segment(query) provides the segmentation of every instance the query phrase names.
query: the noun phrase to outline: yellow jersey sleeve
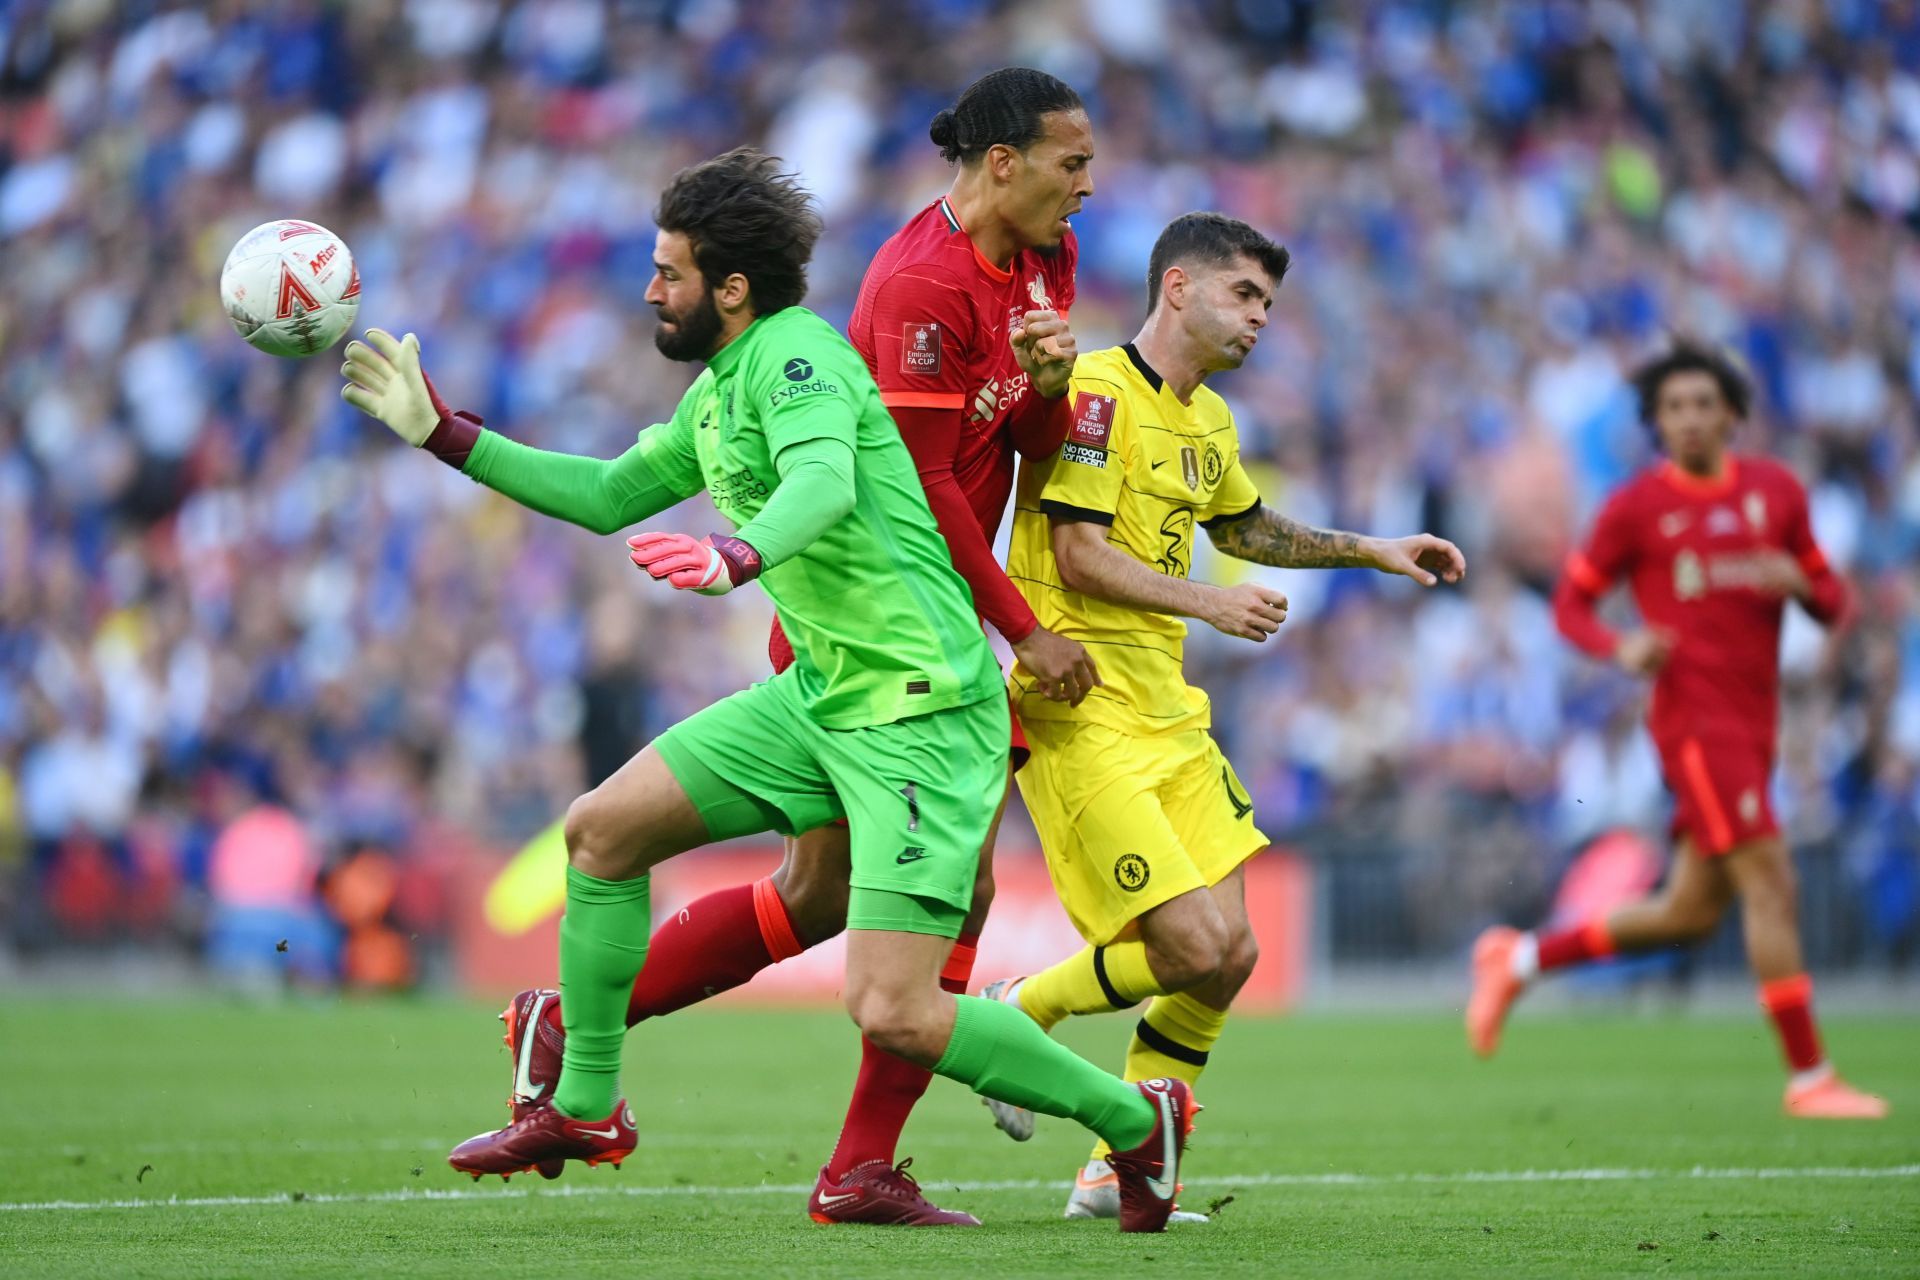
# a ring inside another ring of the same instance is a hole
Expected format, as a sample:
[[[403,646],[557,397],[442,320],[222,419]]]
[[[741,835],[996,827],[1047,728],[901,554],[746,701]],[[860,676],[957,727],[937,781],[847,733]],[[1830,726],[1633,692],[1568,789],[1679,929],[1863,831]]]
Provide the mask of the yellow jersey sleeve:
[[[1071,427],[1040,492],[1038,506],[1049,517],[1082,520],[1111,525],[1119,508],[1125,476],[1127,416],[1122,388],[1104,379],[1073,379],[1069,393],[1074,397]]]

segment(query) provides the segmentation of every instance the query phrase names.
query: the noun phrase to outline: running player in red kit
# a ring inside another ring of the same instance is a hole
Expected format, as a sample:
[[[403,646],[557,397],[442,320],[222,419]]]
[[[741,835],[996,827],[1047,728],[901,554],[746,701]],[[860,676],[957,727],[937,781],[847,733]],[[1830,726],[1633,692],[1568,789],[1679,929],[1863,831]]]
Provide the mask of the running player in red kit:
[[[862,283],[848,336],[868,366],[917,466],[932,510],[978,610],[1058,699],[1077,703],[1099,679],[1084,646],[1043,629],[991,551],[1012,488],[1015,451],[1042,458],[1059,449],[1072,422],[1065,393],[1076,353],[1066,314],[1073,303],[1076,245],[1068,220],[1091,193],[1092,130],[1080,98],[1068,85],[1036,69],[1006,68],[981,77],[931,123],[930,138],[959,169],[949,193],[925,208],[879,250]],[[839,933],[845,925],[850,854],[845,826],[820,828],[788,841],[786,858],[773,876],[699,898],[657,929],[627,1012],[630,1026],[739,986],[759,971]],[[930,1079],[929,1071],[863,1042],[861,1069],[839,1141],[808,1202],[816,1221],[898,1225],[979,1225],[973,1216],[933,1206],[894,1157],[898,1136]],[[556,992],[532,989],[516,996],[503,1015],[513,1056],[515,1113],[557,1080],[564,1037]],[[951,991],[965,992],[992,889],[990,858],[997,816],[980,860],[974,903],[940,981]],[[776,672],[793,663],[793,652],[776,619],[769,652]],[[1025,756],[1015,721],[1015,764]]]
[[[1653,897],[1574,927],[1540,934],[1489,928],[1473,948],[1473,990],[1465,1018],[1470,1045],[1482,1057],[1493,1054],[1512,1001],[1541,973],[1618,954],[1701,940],[1712,934],[1731,901],[1740,898],[1748,958],[1791,1070],[1783,1105],[1791,1116],[1878,1119],[1888,1114],[1887,1102],[1842,1082],[1824,1056],[1813,1017],[1797,921],[1794,868],[1767,800],[1777,732],[1779,632],[1788,599],[1830,627],[1844,616],[1848,594],[1813,540],[1805,491],[1789,471],[1774,460],[1729,452],[1727,440],[1751,401],[1748,383],[1727,358],[1683,342],[1633,375],[1643,419],[1653,427],[1667,459],[1618,490],[1601,511],[1586,548],[1570,558],[1554,600],[1558,628],[1579,649],[1655,680],[1649,722],[1675,802],[1676,854],[1665,886]],[[1595,607],[1622,580],[1631,586],[1643,627],[1622,637],[1601,623]]]

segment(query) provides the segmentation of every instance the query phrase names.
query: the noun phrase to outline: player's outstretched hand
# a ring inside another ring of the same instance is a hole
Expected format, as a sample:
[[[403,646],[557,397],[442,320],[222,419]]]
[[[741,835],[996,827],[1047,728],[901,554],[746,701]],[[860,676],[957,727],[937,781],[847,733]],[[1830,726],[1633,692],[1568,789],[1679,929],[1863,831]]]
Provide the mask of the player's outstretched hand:
[[[1456,584],[1467,574],[1464,554],[1453,543],[1433,535],[1423,533],[1395,539],[1369,539],[1375,567],[1382,572],[1407,576],[1423,586],[1433,587],[1440,580]]]
[[[736,537],[716,533],[700,540],[681,533],[643,533],[628,539],[631,562],[657,580],[664,580],[677,589],[692,590],[705,595],[722,595],[760,574],[761,558],[749,544]]]
[[[1621,640],[1615,652],[1615,660],[1620,667],[1632,674],[1648,677],[1658,672],[1671,657],[1675,640],[1669,632],[1652,630],[1641,630],[1629,634]]]
[[[1037,688],[1049,699],[1077,706],[1093,688],[1103,683],[1092,658],[1083,645],[1042,627],[1038,627],[1024,639],[1011,647],[1020,663],[1032,674]]]
[[[1077,343],[1067,321],[1054,310],[1035,310],[1026,313],[1020,326],[1010,330],[1009,336],[1018,364],[1029,376],[1036,391],[1046,398],[1056,398],[1064,394],[1077,356]]]
[[[1283,593],[1255,583],[1243,583],[1218,590],[1213,597],[1215,608],[1204,620],[1224,634],[1262,642],[1285,622],[1289,603]]]
[[[341,392],[344,401],[380,421],[412,447],[423,446],[443,416],[450,416],[433,391],[421,367],[419,339],[410,332],[401,340],[375,327],[366,331],[366,342],[352,341],[346,348],[341,373],[348,380]]]

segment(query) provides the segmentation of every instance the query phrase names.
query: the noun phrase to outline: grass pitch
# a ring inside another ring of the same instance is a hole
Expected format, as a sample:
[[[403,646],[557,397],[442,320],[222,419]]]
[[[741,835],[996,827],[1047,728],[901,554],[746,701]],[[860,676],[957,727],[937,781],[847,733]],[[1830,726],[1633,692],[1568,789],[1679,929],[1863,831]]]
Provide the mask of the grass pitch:
[[[622,1172],[573,1166],[561,1181],[468,1182],[442,1163],[448,1146],[505,1118],[508,1063],[491,1007],[437,1002],[167,1003],[23,998],[17,991],[0,1011],[0,1274],[93,1276],[530,1275],[1268,1274],[1323,1275],[1920,1275],[1920,1018],[1829,1018],[1828,1045],[1853,1079],[1892,1098],[1896,1115],[1881,1124],[1793,1122],[1777,1114],[1781,1079],[1769,1030],[1757,1017],[1519,1016],[1497,1061],[1471,1061],[1453,1016],[1322,1015],[1232,1024],[1199,1091],[1206,1103],[1188,1168],[1186,1206],[1219,1205],[1214,1223],[1125,1238],[1109,1223],[1060,1221],[1065,1185],[1087,1144],[1071,1125],[1045,1118],[1033,1143],[1007,1142],[969,1093],[937,1080],[902,1144],[932,1197],[987,1219],[981,1231],[815,1227],[803,1214],[804,1194],[836,1133],[858,1056],[854,1032],[839,1014],[703,1009],[645,1026],[628,1038],[627,1074],[643,1144]],[[1080,1050],[1117,1066],[1129,1024],[1118,1017],[1083,1020],[1065,1033]]]

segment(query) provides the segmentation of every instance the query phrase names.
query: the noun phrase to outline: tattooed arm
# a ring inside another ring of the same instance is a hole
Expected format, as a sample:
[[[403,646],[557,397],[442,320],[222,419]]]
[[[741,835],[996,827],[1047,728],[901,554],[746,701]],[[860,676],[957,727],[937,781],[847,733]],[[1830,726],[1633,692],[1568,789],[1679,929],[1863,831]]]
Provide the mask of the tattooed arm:
[[[1320,530],[1294,521],[1262,504],[1239,518],[1208,523],[1210,540],[1223,554],[1265,565],[1293,568],[1372,568],[1409,577],[1428,587],[1441,578],[1454,583],[1464,576],[1466,567],[1463,555],[1452,543],[1425,533],[1397,539],[1381,539],[1349,532]]]
[[[1224,589],[1158,571],[1106,541],[1107,527],[1097,522],[1055,518],[1051,519],[1051,540],[1062,584],[1070,591],[1129,608],[1201,619],[1225,634],[1261,642],[1285,621],[1287,606],[1285,594],[1251,582]]]

